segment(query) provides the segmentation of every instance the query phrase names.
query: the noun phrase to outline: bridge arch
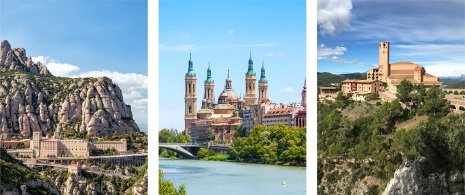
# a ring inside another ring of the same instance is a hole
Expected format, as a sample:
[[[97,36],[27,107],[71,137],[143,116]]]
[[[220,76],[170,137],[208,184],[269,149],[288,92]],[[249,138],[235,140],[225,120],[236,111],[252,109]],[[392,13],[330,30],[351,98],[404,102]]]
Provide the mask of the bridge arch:
[[[164,148],[175,152],[180,155],[184,156],[186,158],[195,158],[195,156],[193,154],[182,147],[178,145],[159,145],[159,148]]]
[[[459,110],[464,111],[465,111],[465,106],[461,106],[460,105]]]

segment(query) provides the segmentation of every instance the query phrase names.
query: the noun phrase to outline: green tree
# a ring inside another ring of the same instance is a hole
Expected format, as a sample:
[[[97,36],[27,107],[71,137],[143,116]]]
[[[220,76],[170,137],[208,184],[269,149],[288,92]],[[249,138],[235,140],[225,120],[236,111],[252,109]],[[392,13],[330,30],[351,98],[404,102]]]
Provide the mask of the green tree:
[[[347,96],[345,96],[342,92],[341,90],[337,95],[336,99],[335,100],[336,104],[338,108],[345,108],[350,102]]]
[[[243,125],[239,125],[236,129],[234,136],[236,138],[242,137],[246,137],[247,135],[246,129],[243,127],[241,126]]]
[[[163,172],[160,168],[159,171],[159,195],[185,195],[187,194],[184,183],[179,186],[179,189],[176,189],[176,187],[174,183],[170,180],[168,180],[164,179]]]
[[[430,116],[444,116],[448,113],[449,109],[449,105],[444,97],[445,97],[445,95],[441,89],[434,85],[426,92],[425,103],[423,107],[423,111]]]
[[[412,106],[412,102],[413,98],[412,93],[414,90],[414,86],[409,80],[405,79],[401,81],[397,88],[397,91],[396,96],[398,100],[406,105],[409,109],[411,112]]]

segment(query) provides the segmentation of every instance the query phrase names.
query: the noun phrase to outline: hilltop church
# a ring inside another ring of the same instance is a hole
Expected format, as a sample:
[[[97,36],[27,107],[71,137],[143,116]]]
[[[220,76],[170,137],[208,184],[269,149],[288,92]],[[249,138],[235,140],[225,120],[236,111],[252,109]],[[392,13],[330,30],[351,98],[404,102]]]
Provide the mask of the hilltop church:
[[[367,80],[343,80],[341,89],[344,94],[351,97],[355,100],[364,100],[365,96],[376,92],[386,99],[390,99],[389,97],[394,98],[397,91],[397,88],[401,81],[405,79],[409,80],[412,84],[418,84],[422,83],[427,90],[434,85],[439,86],[444,83],[439,81],[439,78],[426,72],[425,68],[417,64],[407,61],[396,62],[391,64],[389,61],[389,42],[379,42],[379,66],[373,69],[367,71]]]

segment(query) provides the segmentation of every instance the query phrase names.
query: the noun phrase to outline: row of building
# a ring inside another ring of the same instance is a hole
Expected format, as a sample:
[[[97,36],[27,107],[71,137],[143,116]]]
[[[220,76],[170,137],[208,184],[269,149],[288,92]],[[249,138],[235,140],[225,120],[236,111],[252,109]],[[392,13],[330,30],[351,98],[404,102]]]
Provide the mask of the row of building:
[[[407,80],[414,84],[418,84],[422,83],[426,89],[430,89],[433,85],[440,86],[444,83],[439,81],[439,78],[426,72],[425,68],[412,62],[404,61],[393,63],[389,63],[390,43],[388,42],[379,42],[379,66],[366,72],[366,78],[368,79],[360,80],[349,79],[342,81],[341,87],[319,87],[319,99],[330,98],[334,98],[336,94],[340,91],[345,95],[355,100],[365,100],[365,97],[370,94],[379,94],[382,99],[389,100],[395,99],[395,95],[398,87],[402,80]]]
[[[17,156],[34,157],[47,157],[70,156],[77,156],[88,157],[91,149],[98,149],[105,150],[114,148],[118,153],[127,153],[127,139],[122,139],[118,141],[104,141],[90,142],[84,139],[62,139],[55,136],[47,136],[43,137],[41,131],[37,131],[33,133],[32,140],[28,139],[19,140],[15,141],[0,141],[0,146],[9,149],[16,149],[8,152]],[[17,149],[19,148],[24,148],[28,146],[28,149]]]
[[[211,129],[214,141],[219,142],[232,143],[234,140],[234,134],[237,128],[241,126],[247,131],[254,128],[258,125],[263,125],[270,126],[280,124],[284,124],[291,127],[296,126],[302,127],[306,126],[306,86],[305,81],[302,92],[302,102],[299,104],[296,103],[287,105],[272,103],[268,98],[268,81],[265,74],[265,68],[262,64],[261,73],[257,86],[257,81],[256,74],[253,67],[253,61],[251,55],[248,64],[248,68],[245,77],[245,93],[243,98],[239,97],[232,87],[232,81],[229,76],[229,69],[224,89],[220,94],[217,101],[215,101],[214,93],[215,85],[212,78],[210,65],[207,70],[207,77],[204,83],[204,93],[201,108],[197,110],[196,75],[194,72],[192,58],[190,57],[188,64],[188,71],[185,76],[185,134],[190,136],[192,142],[205,142],[207,130]]]

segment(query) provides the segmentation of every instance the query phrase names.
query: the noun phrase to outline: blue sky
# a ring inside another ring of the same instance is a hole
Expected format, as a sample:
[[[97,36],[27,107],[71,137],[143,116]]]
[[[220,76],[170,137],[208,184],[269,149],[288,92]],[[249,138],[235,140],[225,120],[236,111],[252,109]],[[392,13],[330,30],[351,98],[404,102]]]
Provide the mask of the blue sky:
[[[465,74],[465,36],[465,2],[461,0],[440,1],[436,0],[432,1],[412,0],[406,1],[394,0],[390,1],[342,0],[318,0],[318,11],[317,15],[318,31],[318,71],[337,73],[364,72],[378,65],[378,42],[385,41],[390,41],[390,62],[410,61],[425,67],[426,71],[436,76],[451,76]]]
[[[31,56],[33,60],[45,62],[49,70],[56,76],[78,77],[93,76],[108,76],[122,88],[125,103],[131,105],[134,117],[142,130],[146,131],[147,125],[147,24],[147,1],[143,0],[139,1],[122,0],[118,1],[25,1],[1,0],[0,5],[0,39],[9,41],[13,48],[21,47],[26,49],[27,56]]]
[[[160,108],[159,113],[160,121],[159,128],[173,128],[182,131],[184,127],[184,78],[188,68],[189,52],[192,51],[192,59],[197,77],[197,85],[198,109],[200,109],[203,96],[203,86],[209,62],[212,70],[212,76],[215,82],[215,97],[216,101],[224,86],[229,68],[233,89],[239,94],[245,94],[245,74],[247,70],[250,51],[254,62],[254,69],[259,79],[263,61],[269,85],[268,92],[271,102],[279,103],[300,102],[302,89],[306,75],[306,23],[305,1],[223,1],[219,2],[211,1],[174,1],[160,0],[159,5],[159,88]]]

